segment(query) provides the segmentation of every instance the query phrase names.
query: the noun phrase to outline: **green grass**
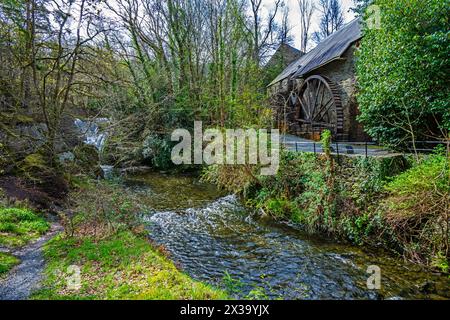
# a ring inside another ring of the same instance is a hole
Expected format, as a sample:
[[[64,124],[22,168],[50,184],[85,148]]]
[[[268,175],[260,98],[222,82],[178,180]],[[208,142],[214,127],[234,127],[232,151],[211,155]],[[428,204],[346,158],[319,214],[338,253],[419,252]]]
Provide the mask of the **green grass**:
[[[43,288],[34,295],[33,299],[176,299],[227,299],[226,293],[202,283],[193,280],[181,272],[165,257],[151,246],[147,239],[124,230],[105,239],[96,241],[89,239],[64,238],[62,234],[51,240],[46,246],[44,250],[48,263],[45,271],[47,276]],[[70,265],[77,265],[80,269],[81,287],[77,290],[67,288],[67,278],[70,274]]]
[[[449,160],[445,154],[432,154],[422,162],[412,167],[412,168],[397,176],[386,187],[387,190],[394,194],[401,195],[408,195],[414,193],[423,193],[427,191],[433,191],[446,193],[450,192],[450,185],[449,181],[450,173],[450,164]]]
[[[450,198],[450,162],[444,150],[438,148],[434,154],[429,155],[420,162],[413,165],[410,169],[395,177],[385,188],[389,195],[384,203],[383,216],[393,231],[394,239],[402,244],[405,256],[415,262],[424,263],[443,272],[448,274],[449,270],[450,253],[448,247],[450,230],[448,222],[449,218],[448,209]]]
[[[11,254],[5,253],[0,252],[0,278],[11,269],[20,262],[20,260],[12,255]]]
[[[0,208],[0,245],[11,247],[16,247],[21,246],[47,232],[49,228],[49,223],[42,217],[28,209],[22,208]]]

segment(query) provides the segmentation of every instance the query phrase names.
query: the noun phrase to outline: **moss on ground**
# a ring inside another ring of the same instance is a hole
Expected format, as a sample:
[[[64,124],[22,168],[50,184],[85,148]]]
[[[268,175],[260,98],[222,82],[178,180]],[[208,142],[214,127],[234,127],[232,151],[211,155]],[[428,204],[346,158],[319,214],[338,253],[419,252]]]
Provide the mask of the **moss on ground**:
[[[6,253],[0,252],[0,278],[16,265],[20,262],[20,260],[14,256],[8,253]]]
[[[47,277],[41,290],[34,294],[33,299],[223,299],[227,298],[226,293],[210,286],[194,280],[178,270],[166,257],[152,246],[144,236],[136,235],[129,231],[122,231],[107,238],[95,241],[91,238],[78,239],[74,238],[66,238],[62,235],[55,238],[48,243],[44,250],[48,264],[45,272]],[[67,285],[68,279],[73,279],[73,270],[68,266],[76,266],[80,268],[80,289],[70,289]]]
[[[25,208],[0,208],[0,246],[15,247],[22,246],[44,234],[49,230],[49,223],[42,217],[30,210]]]

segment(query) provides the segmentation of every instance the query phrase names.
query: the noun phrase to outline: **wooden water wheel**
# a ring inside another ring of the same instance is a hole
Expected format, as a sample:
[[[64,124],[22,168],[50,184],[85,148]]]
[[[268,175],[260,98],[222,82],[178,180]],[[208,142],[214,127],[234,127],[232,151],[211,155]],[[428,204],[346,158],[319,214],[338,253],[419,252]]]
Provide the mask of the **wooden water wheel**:
[[[318,75],[314,75],[307,78],[298,90],[294,90],[291,94],[291,101],[295,109],[295,120],[298,122],[299,134],[308,138],[317,139],[323,130],[329,129],[335,137],[343,134],[343,115],[342,104],[338,89],[328,78]]]

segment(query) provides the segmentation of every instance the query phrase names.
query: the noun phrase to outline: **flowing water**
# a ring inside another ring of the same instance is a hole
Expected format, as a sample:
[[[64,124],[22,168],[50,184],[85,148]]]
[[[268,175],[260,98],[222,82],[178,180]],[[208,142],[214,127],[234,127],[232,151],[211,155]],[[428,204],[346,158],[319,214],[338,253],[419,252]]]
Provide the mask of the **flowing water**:
[[[92,120],[87,120],[75,119],[74,124],[76,126],[80,133],[84,138],[84,143],[95,146],[97,150],[101,151],[104,145],[107,135],[101,131],[99,125],[103,123],[107,123],[109,120],[106,118],[96,118]]]
[[[419,267],[405,263],[399,258],[394,258],[385,253],[338,243],[330,239],[306,234],[297,226],[274,222],[270,219],[257,216],[242,206],[235,196],[223,194],[213,186],[201,183],[192,176],[180,175],[176,176],[157,173],[128,177],[125,181],[128,191],[148,208],[144,215],[148,223],[149,237],[168,251],[171,259],[193,278],[227,289],[236,298],[307,299],[355,299],[450,298],[450,280],[446,277],[423,272]],[[101,152],[107,135],[98,126],[108,119],[89,121],[77,119],[74,123],[85,138],[85,143],[93,145]],[[369,290],[367,286],[368,270],[370,266],[378,266],[381,272],[381,289]],[[114,176],[114,167],[105,165],[101,167],[106,178]]]
[[[419,267],[405,263],[401,258],[394,258],[385,253],[339,243],[330,239],[312,236],[301,231],[299,227],[277,222],[259,217],[246,210],[235,196],[223,194],[210,185],[200,183],[193,177],[152,173],[126,178],[126,187],[150,208],[145,215],[148,224],[149,236],[153,241],[167,249],[171,259],[193,278],[227,289],[237,298],[255,297],[277,299],[379,299],[426,298],[437,299],[450,297],[450,280],[442,276],[424,272]],[[373,264],[381,269],[381,290],[371,290],[367,289],[368,268]]]
[[[77,128],[80,134],[84,139],[85,144],[94,146],[100,154],[102,152],[107,138],[107,133],[103,130],[101,130],[101,124],[105,124],[109,123],[109,118],[95,118],[91,120],[82,120],[77,118],[74,122],[75,127]],[[107,179],[112,178],[114,173],[114,167],[110,165],[100,165],[100,167],[103,172],[103,177]]]

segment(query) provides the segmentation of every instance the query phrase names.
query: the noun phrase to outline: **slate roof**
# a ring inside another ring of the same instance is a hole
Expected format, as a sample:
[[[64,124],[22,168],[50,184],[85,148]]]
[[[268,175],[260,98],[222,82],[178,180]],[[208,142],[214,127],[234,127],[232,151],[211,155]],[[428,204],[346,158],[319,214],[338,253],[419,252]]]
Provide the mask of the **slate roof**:
[[[362,38],[361,25],[361,19],[358,18],[347,24],[337,31],[332,34],[321,42],[313,49],[292,63],[268,85],[271,86],[289,77],[299,78],[308,73],[332,61],[341,57],[352,44]]]

